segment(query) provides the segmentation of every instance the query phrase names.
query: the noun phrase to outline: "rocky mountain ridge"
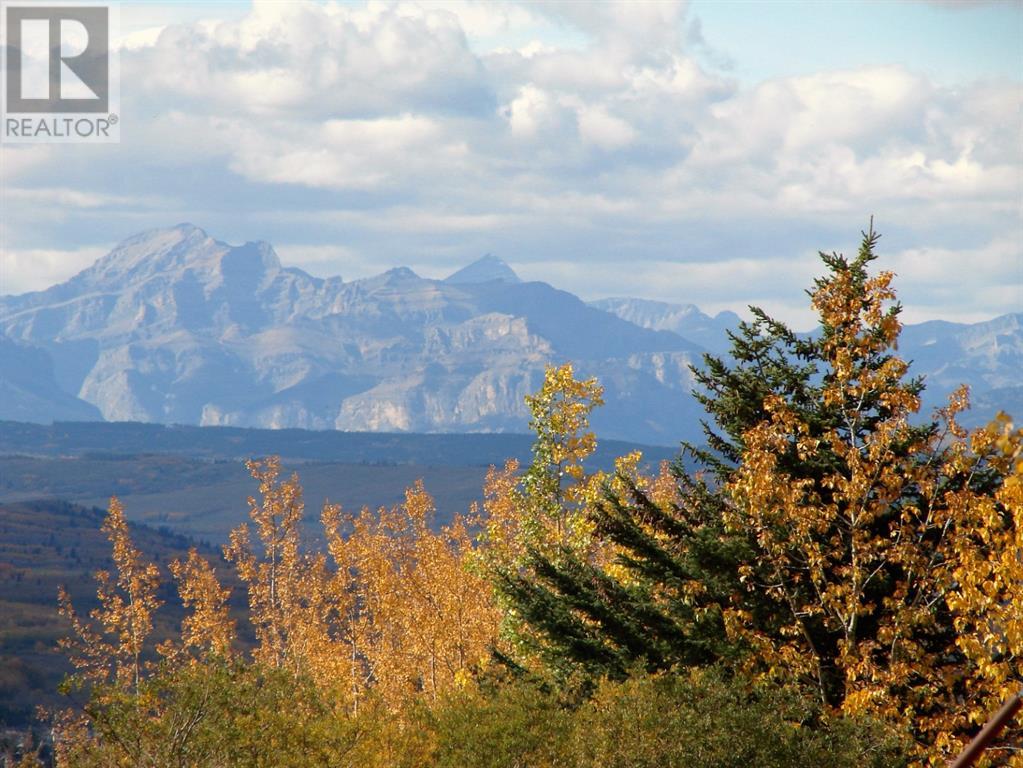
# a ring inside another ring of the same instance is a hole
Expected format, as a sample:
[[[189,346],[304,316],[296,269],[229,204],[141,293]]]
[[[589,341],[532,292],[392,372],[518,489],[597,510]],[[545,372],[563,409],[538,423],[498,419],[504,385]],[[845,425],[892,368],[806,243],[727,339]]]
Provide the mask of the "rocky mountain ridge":
[[[689,420],[671,401],[686,401],[688,364],[698,357],[701,348],[675,334],[640,328],[543,283],[520,283],[510,269],[487,259],[445,281],[426,279],[403,267],[363,280],[320,279],[282,265],[268,243],[228,246],[189,224],[133,236],[73,279],[41,292],[0,298],[0,332],[9,339],[47,352],[61,390],[94,405],[106,420],[193,424],[382,431],[524,431],[528,420],[522,398],[539,385],[546,364],[573,360],[584,373],[602,374],[610,405],[600,414],[608,437],[632,437],[649,442],[673,442]]]
[[[132,236],[72,279],[43,291],[0,298],[0,418],[47,422],[59,418],[255,427],[424,432],[525,431],[529,419],[522,399],[539,385],[546,364],[573,361],[582,374],[598,376],[608,391],[593,424],[604,437],[667,445],[700,437],[700,411],[689,394],[693,379],[689,368],[705,351],[724,352],[728,330],[739,320],[732,312],[710,317],[694,306],[633,299],[609,299],[590,304],[542,282],[523,282],[506,263],[489,255],[443,280],[426,279],[403,267],[363,280],[322,279],[283,265],[270,245],[261,241],[229,246],[189,223]],[[1023,369],[1023,336],[1019,314],[977,324],[928,323],[906,327],[900,350],[929,381],[929,406],[963,380],[973,385],[979,418],[1021,402],[1018,372]]]

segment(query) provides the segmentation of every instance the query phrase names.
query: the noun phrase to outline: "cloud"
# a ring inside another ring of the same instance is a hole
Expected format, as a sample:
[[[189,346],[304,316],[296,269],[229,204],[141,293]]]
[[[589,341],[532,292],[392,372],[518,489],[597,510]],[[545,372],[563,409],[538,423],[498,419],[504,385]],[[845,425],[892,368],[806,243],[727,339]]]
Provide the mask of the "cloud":
[[[6,248],[0,250],[0,295],[18,294],[30,291],[42,290],[57,282],[61,281],[86,268],[110,250],[108,246],[93,246],[74,250],[37,249],[21,250],[14,250]]]
[[[45,188],[47,187],[25,188],[4,188],[5,201],[10,204],[31,206],[35,208],[47,206],[58,206],[66,208],[98,209],[110,206],[128,207],[139,205],[157,206],[161,204],[161,200],[155,196],[145,199],[91,192],[77,189],[63,187]]]
[[[469,48],[457,16],[439,7],[374,3],[364,8],[296,1],[288,2],[254,2],[252,12],[239,20],[219,23],[169,25],[161,30],[154,44],[125,51],[125,67],[145,73],[144,85],[189,99],[194,108],[226,111],[255,118],[294,117],[313,119],[386,115],[397,111],[454,112],[488,110],[493,105],[484,85],[479,61]]]
[[[907,249],[892,255],[885,265],[897,274],[896,286],[900,289],[900,298],[907,307],[904,318],[907,322],[917,322],[939,316],[943,319],[971,322],[998,314],[1023,311],[1023,231],[1010,236],[998,237],[978,247],[955,249],[934,245]],[[971,300],[966,307],[960,299],[968,295]]]
[[[759,193],[763,200],[789,211],[856,213],[879,205],[924,208],[921,203],[967,205],[973,202],[1009,201],[1020,192],[1020,156],[1007,145],[1013,130],[1004,121],[1007,111],[1023,107],[1023,94],[1015,85],[986,85],[967,96],[935,85],[897,66],[771,81],[714,106],[700,123],[699,137],[679,179],[687,185],[694,175],[712,177],[718,183]],[[985,147],[1001,147],[993,153]]]
[[[122,144],[104,148],[67,146],[3,147],[4,236],[17,253],[73,251],[148,228],[191,218],[225,240],[263,238],[287,244],[297,263],[322,272],[335,263],[346,276],[379,265],[413,264],[432,275],[492,250],[534,276],[593,297],[629,291],[650,297],[737,308],[754,299],[799,319],[816,249],[854,248],[856,231],[877,213],[910,301],[919,313],[1008,311],[1005,264],[1017,259],[1023,179],[1017,124],[1023,96],[1018,79],[940,84],[902,66],[851,68],[742,84],[725,71],[742,50],[721,51],[682,3],[452,2],[272,2],[199,8],[168,4],[149,17],[133,6],[122,44]],[[58,268],[5,256],[19,283],[34,285]],[[974,291],[956,294],[955,259],[975,259]]]
[[[319,124],[284,122],[276,123],[274,132],[255,129],[243,122],[233,121],[217,129],[234,137],[235,149],[230,164],[232,170],[254,181],[293,184],[326,189],[365,189],[409,183],[435,173],[457,171],[458,164],[466,158],[467,150],[461,140],[445,133],[435,121],[423,116],[403,115],[398,117],[369,120],[329,120]]]

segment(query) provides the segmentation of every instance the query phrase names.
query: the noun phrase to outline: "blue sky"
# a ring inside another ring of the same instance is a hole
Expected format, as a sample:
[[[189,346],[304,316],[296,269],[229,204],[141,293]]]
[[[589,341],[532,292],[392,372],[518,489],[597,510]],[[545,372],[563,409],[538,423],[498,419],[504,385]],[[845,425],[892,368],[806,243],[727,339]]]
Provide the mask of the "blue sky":
[[[38,289],[70,276],[134,231],[191,220],[227,242],[269,239],[285,261],[318,275],[339,274],[350,280],[404,264],[427,276],[442,276],[488,251],[502,257],[528,279],[542,279],[588,298],[626,295],[697,304],[711,312],[757,303],[801,328],[813,323],[802,291],[819,271],[816,250],[852,250],[872,214],[883,236],[881,266],[896,270],[907,319],[976,320],[1023,309],[1023,3],[843,2],[476,3],[452,2],[121,3],[122,141],[110,146],[4,146],[0,151],[0,294]]]
[[[1019,78],[1023,67],[1023,2],[971,2],[949,3],[898,0],[869,2],[805,0],[766,3],[755,0],[697,0],[690,5],[690,14],[701,21],[701,29],[710,44],[727,53],[734,63],[733,74],[750,84],[766,79],[810,74],[824,70],[850,69],[870,65],[900,65],[948,85],[990,77]]]

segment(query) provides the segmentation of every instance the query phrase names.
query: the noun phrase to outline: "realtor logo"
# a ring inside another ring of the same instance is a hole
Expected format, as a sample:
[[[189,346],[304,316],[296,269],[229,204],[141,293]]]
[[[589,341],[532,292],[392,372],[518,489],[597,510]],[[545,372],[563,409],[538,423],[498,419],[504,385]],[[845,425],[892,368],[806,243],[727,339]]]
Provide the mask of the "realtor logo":
[[[12,2],[4,4],[4,100],[2,137],[5,142],[106,142],[119,140],[118,116],[114,110],[118,95],[115,60],[111,55],[111,6],[69,4],[56,6]]]

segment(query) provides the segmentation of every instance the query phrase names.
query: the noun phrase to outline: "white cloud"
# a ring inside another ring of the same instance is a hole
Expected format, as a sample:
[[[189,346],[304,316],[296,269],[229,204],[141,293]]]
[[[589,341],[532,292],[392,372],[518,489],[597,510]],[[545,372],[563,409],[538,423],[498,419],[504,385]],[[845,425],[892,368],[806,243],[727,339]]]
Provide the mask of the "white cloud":
[[[301,117],[305,119],[346,116],[362,117],[416,109],[453,111],[478,109],[488,96],[480,87],[480,62],[469,49],[457,16],[439,7],[374,3],[363,7],[295,1],[291,2],[255,2],[251,13],[241,19],[215,23],[165,26],[153,45],[125,53],[125,68],[143,74],[145,85],[194,100],[199,108],[255,117]]]
[[[94,152],[78,147],[3,147],[4,233],[19,254],[105,241],[139,219],[152,226],[191,218],[219,235],[213,222],[228,225],[232,235],[320,246],[339,256],[296,263],[358,265],[412,263],[446,269],[458,259],[496,250],[532,275],[592,296],[624,293],[738,308],[754,297],[796,318],[816,260],[806,254],[847,243],[872,212],[879,215],[894,246],[901,285],[920,312],[1008,311],[1006,265],[1019,264],[1023,173],[1018,127],[1023,94],[1019,81],[939,85],[900,66],[870,67],[765,81],[747,86],[698,63],[711,45],[688,19],[685,3],[450,2],[256,2],[250,10],[238,5],[203,8],[165,3],[149,16],[134,5],[122,26],[123,144]],[[5,253],[8,275],[33,286],[54,270]],[[969,295],[948,293],[941,274],[961,258],[973,264]]]
[[[468,152],[457,137],[448,136],[434,120],[421,116],[403,115],[398,117],[369,120],[330,120],[318,125],[278,122],[272,131],[262,131],[239,121],[222,128],[237,138],[231,169],[254,181],[293,184],[326,189],[367,189],[410,182],[434,173],[455,171]]]
[[[0,251],[0,295],[16,294],[44,289],[56,283],[67,279],[89,266],[110,250],[108,246],[92,246],[74,250],[39,249],[15,250],[5,248]]]
[[[1023,232],[1018,232],[1013,236],[996,238],[978,247],[955,249],[937,246],[928,246],[906,249],[892,255],[883,265],[899,275],[896,284],[900,289],[900,298],[906,306],[905,318],[909,323],[940,316],[944,319],[968,321],[1010,312],[1023,312]]]
[[[161,200],[155,196],[146,199],[92,192],[84,190],[63,187],[49,188],[42,187],[30,188],[4,188],[3,193],[7,203],[41,207],[46,206],[55,206],[88,209],[98,209],[110,206],[131,207],[138,205],[156,206],[161,204]]]

